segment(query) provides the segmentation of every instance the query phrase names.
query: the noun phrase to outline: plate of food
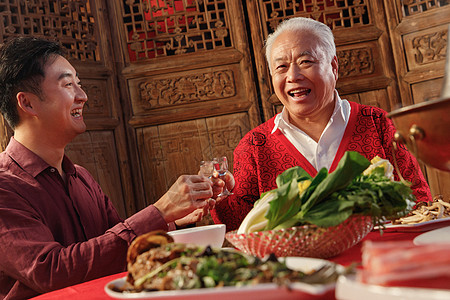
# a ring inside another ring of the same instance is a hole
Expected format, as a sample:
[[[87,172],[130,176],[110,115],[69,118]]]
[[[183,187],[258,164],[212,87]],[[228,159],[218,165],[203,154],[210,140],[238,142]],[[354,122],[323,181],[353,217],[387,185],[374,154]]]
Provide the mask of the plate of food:
[[[444,201],[443,196],[439,195],[434,198],[432,202],[419,202],[416,206],[408,215],[397,219],[387,223],[382,227],[383,231],[392,232],[396,231],[399,232],[422,232],[444,227],[450,225],[450,202]],[[374,228],[379,230],[379,227]]]
[[[228,286],[217,288],[208,288],[185,290],[163,291],[144,291],[133,293],[124,293],[108,287],[112,285],[119,288],[124,286],[126,278],[121,278],[111,282],[105,287],[105,291],[110,297],[118,299],[193,299],[221,300],[222,299],[245,300],[254,298],[259,300],[292,299],[331,299],[334,294],[335,285],[326,285],[316,286],[298,283],[291,284],[290,286],[279,286],[274,283],[259,284],[250,286],[233,287]]]
[[[445,218],[437,219],[416,223],[404,224],[386,223],[382,229],[383,231],[388,232],[423,232],[443,227],[450,225],[450,218]],[[378,226],[373,229],[378,230],[381,228]]]
[[[117,299],[193,299],[245,299],[258,297],[260,299],[316,299],[333,296],[337,278],[349,270],[344,267],[326,260],[312,258],[292,257],[276,258],[270,255],[265,261],[232,249],[221,249],[185,244],[174,243],[170,236],[162,232],[153,232],[137,238],[130,246],[127,257],[128,265],[128,272],[126,277],[116,279],[108,283],[103,290],[110,296]]]

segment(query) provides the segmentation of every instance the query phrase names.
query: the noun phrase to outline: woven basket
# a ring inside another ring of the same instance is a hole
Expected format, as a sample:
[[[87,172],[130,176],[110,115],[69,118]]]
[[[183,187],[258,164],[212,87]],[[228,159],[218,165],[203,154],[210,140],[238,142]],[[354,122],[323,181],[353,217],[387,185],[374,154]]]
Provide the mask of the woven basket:
[[[336,226],[326,228],[313,225],[307,225],[283,229],[255,232],[248,234],[238,234],[234,231],[228,232],[225,237],[233,246],[245,253],[253,255],[262,258],[269,254],[274,253],[277,257],[294,256],[321,258],[328,258],[337,255],[353,246],[363,239],[373,228],[373,222],[371,216],[365,216],[355,215],[350,217],[342,223]]]

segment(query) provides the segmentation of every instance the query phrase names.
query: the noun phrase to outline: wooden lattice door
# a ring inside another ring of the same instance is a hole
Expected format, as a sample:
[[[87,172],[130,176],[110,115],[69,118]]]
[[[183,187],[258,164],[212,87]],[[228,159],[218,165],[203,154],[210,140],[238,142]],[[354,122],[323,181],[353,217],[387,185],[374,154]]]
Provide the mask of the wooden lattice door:
[[[132,164],[135,178],[139,179],[142,206],[152,203],[162,195],[181,174],[198,172],[199,162],[220,155],[227,155],[231,160],[234,148],[246,132],[260,122],[247,35],[241,0],[206,0],[202,1],[188,0],[115,0],[109,9],[115,16],[114,43],[119,62],[118,67],[124,107],[126,107],[125,120],[128,126],[129,144],[133,159]]]

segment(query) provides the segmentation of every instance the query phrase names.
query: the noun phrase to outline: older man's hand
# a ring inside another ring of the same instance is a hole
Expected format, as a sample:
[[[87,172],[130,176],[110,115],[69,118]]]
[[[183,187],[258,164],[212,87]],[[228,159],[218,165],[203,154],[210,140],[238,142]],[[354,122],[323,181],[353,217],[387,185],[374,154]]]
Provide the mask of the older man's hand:
[[[226,198],[228,196],[217,196],[221,193],[222,193],[225,186],[230,192],[234,189],[235,183],[234,177],[232,173],[228,171],[227,171],[225,175],[221,178],[218,177],[218,173],[216,171],[213,175],[211,179],[213,183],[213,198],[217,201],[215,202],[219,202]]]

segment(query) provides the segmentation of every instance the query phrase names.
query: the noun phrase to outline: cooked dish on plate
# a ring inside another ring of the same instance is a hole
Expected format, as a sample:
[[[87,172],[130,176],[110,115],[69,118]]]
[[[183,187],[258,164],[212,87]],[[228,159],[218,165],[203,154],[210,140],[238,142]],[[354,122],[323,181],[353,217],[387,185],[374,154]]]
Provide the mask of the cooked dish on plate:
[[[449,200],[445,201],[442,195],[438,195],[434,197],[433,202],[419,202],[416,206],[407,216],[403,217],[397,219],[392,221],[392,225],[409,224],[416,224],[450,217],[450,205]]]
[[[271,256],[264,260],[249,256],[234,250],[218,249],[208,247],[174,243],[172,238],[163,231],[149,233],[139,237],[130,245],[128,253],[128,274],[126,280],[126,284],[120,287],[111,286],[107,287],[113,291],[125,293],[135,293],[145,291],[156,291],[183,290],[232,286],[254,285],[264,283],[275,283],[281,286],[287,286],[292,283],[299,282],[314,284],[321,284],[334,283],[340,274],[344,272],[343,268],[331,262],[308,272],[289,268],[284,261]]]

